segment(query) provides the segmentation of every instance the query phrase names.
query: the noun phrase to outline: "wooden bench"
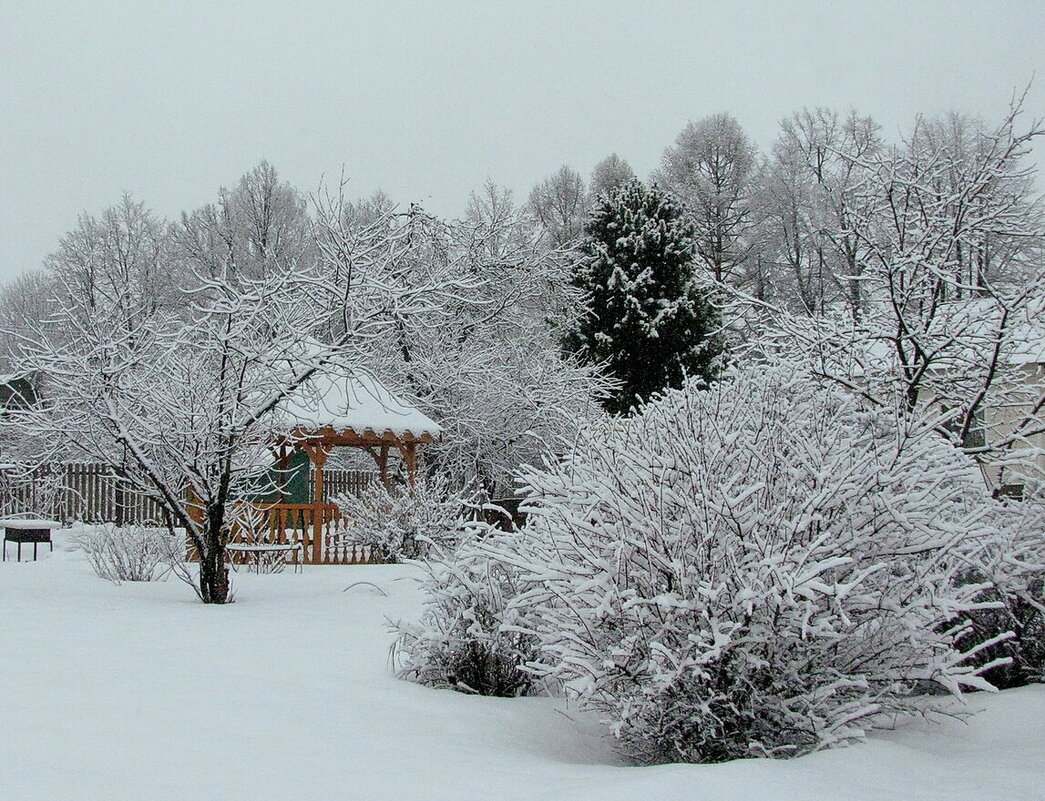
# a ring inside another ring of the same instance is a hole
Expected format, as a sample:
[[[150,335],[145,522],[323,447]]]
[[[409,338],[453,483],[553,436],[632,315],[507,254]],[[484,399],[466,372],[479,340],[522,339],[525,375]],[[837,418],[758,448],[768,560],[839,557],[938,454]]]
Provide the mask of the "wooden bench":
[[[252,543],[231,543],[226,546],[226,551],[235,554],[244,554],[248,559],[248,565],[252,563],[256,572],[261,573],[264,559],[277,557],[285,560],[290,553],[297,553],[297,558],[292,561],[296,573],[302,571],[303,549],[300,543],[288,544]],[[235,568],[235,560],[230,562]]]
[[[33,561],[37,560],[37,549],[39,543],[47,543],[53,552],[53,542],[51,538],[51,530],[62,526],[59,521],[39,519],[7,519],[0,521],[0,527],[4,528],[5,532],[3,544],[3,561],[6,561],[6,547],[8,542],[17,543],[17,561],[21,562],[21,544],[26,543],[33,543]]]

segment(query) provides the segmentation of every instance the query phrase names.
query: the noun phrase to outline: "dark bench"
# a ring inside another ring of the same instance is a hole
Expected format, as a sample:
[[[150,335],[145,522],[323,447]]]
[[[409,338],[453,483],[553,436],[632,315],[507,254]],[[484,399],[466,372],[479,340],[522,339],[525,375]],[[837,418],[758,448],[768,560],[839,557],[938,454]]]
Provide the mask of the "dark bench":
[[[60,527],[61,523],[57,521],[36,519],[10,519],[8,520],[0,520],[0,527],[4,528],[5,532],[3,544],[3,561],[6,561],[6,547],[8,542],[17,543],[17,560],[21,562],[21,547],[23,543],[33,543],[33,559],[36,560],[38,544],[47,543],[53,552],[53,542],[51,538],[51,530]]]

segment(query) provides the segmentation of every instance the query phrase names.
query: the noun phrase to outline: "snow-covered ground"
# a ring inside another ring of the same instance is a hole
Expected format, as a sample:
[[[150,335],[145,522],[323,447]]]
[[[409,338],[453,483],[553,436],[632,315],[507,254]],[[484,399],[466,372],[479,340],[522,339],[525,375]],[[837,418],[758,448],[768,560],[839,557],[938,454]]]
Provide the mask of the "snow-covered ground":
[[[958,799],[1025,801],[1045,800],[1045,686],[971,698],[971,707],[983,709],[967,725],[949,718],[936,725],[923,721],[874,736],[860,745],[790,761],[747,760],[711,766],[681,765],[641,768],[622,766],[592,720],[549,699],[486,699],[424,688],[392,678],[388,663],[391,636],[385,618],[416,616],[419,599],[411,567],[307,567],[303,574],[235,575],[237,604],[205,607],[178,581],[115,586],[95,577],[81,554],[70,549],[67,533],[58,532],[56,550],[36,563],[0,564],[0,798],[13,801],[219,799],[382,799],[431,801],[581,799],[871,800]]]

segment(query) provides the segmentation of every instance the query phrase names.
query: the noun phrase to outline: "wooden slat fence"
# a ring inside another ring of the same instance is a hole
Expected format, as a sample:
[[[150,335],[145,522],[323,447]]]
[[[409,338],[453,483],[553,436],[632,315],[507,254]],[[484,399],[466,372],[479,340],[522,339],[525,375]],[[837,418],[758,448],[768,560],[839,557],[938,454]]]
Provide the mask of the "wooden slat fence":
[[[340,495],[358,495],[371,485],[378,480],[378,474],[374,471],[327,468],[324,472],[324,495],[323,502],[330,502]],[[315,471],[313,467],[310,471],[309,479],[310,493],[309,499],[314,503]]]
[[[27,475],[8,470],[0,484],[0,507],[3,515],[28,514],[60,519],[64,522],[78,521],[90,523],[142,524],[163,521],[163,511],[157,502],[128,488],[108,466],[88,463],[66,463],[40,466]]]
[[[0,516],[19,514],[53,518],[68,522],[135,524],[157,523],[163,520],[163,510],[157,502],[127,488],[106,465],[88,463],[47,464],[26,475],[11,471],[0,476]],[[325,496],[331,499],[343,494],[358,494],[376,480],[376,472],[358,470],[330,469],[324,475]],[[310,478],[310,487],[314,487],[314,473]]]

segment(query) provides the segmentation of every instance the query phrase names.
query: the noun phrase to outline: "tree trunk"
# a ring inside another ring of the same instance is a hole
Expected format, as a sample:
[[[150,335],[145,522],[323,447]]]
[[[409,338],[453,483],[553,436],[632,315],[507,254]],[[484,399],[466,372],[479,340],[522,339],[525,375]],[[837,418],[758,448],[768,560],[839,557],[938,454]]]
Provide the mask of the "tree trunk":
[[[200,597],[204,603],[223,604],[229,602],[230,588],[228,569],[225,564],[225,548],[226,538],[221,535],[224,521],[224,508],[218,505],[217,509],[209,507],[206,534],[206,552],[201,554],[199,576]]]
[[[201,556],[199,575],[199,586],[201,599],[204,603],[223,604],[228,602],[230,586],[228,570],[224,563],[224,546],[216,548],[208,548],[208,552]]]

